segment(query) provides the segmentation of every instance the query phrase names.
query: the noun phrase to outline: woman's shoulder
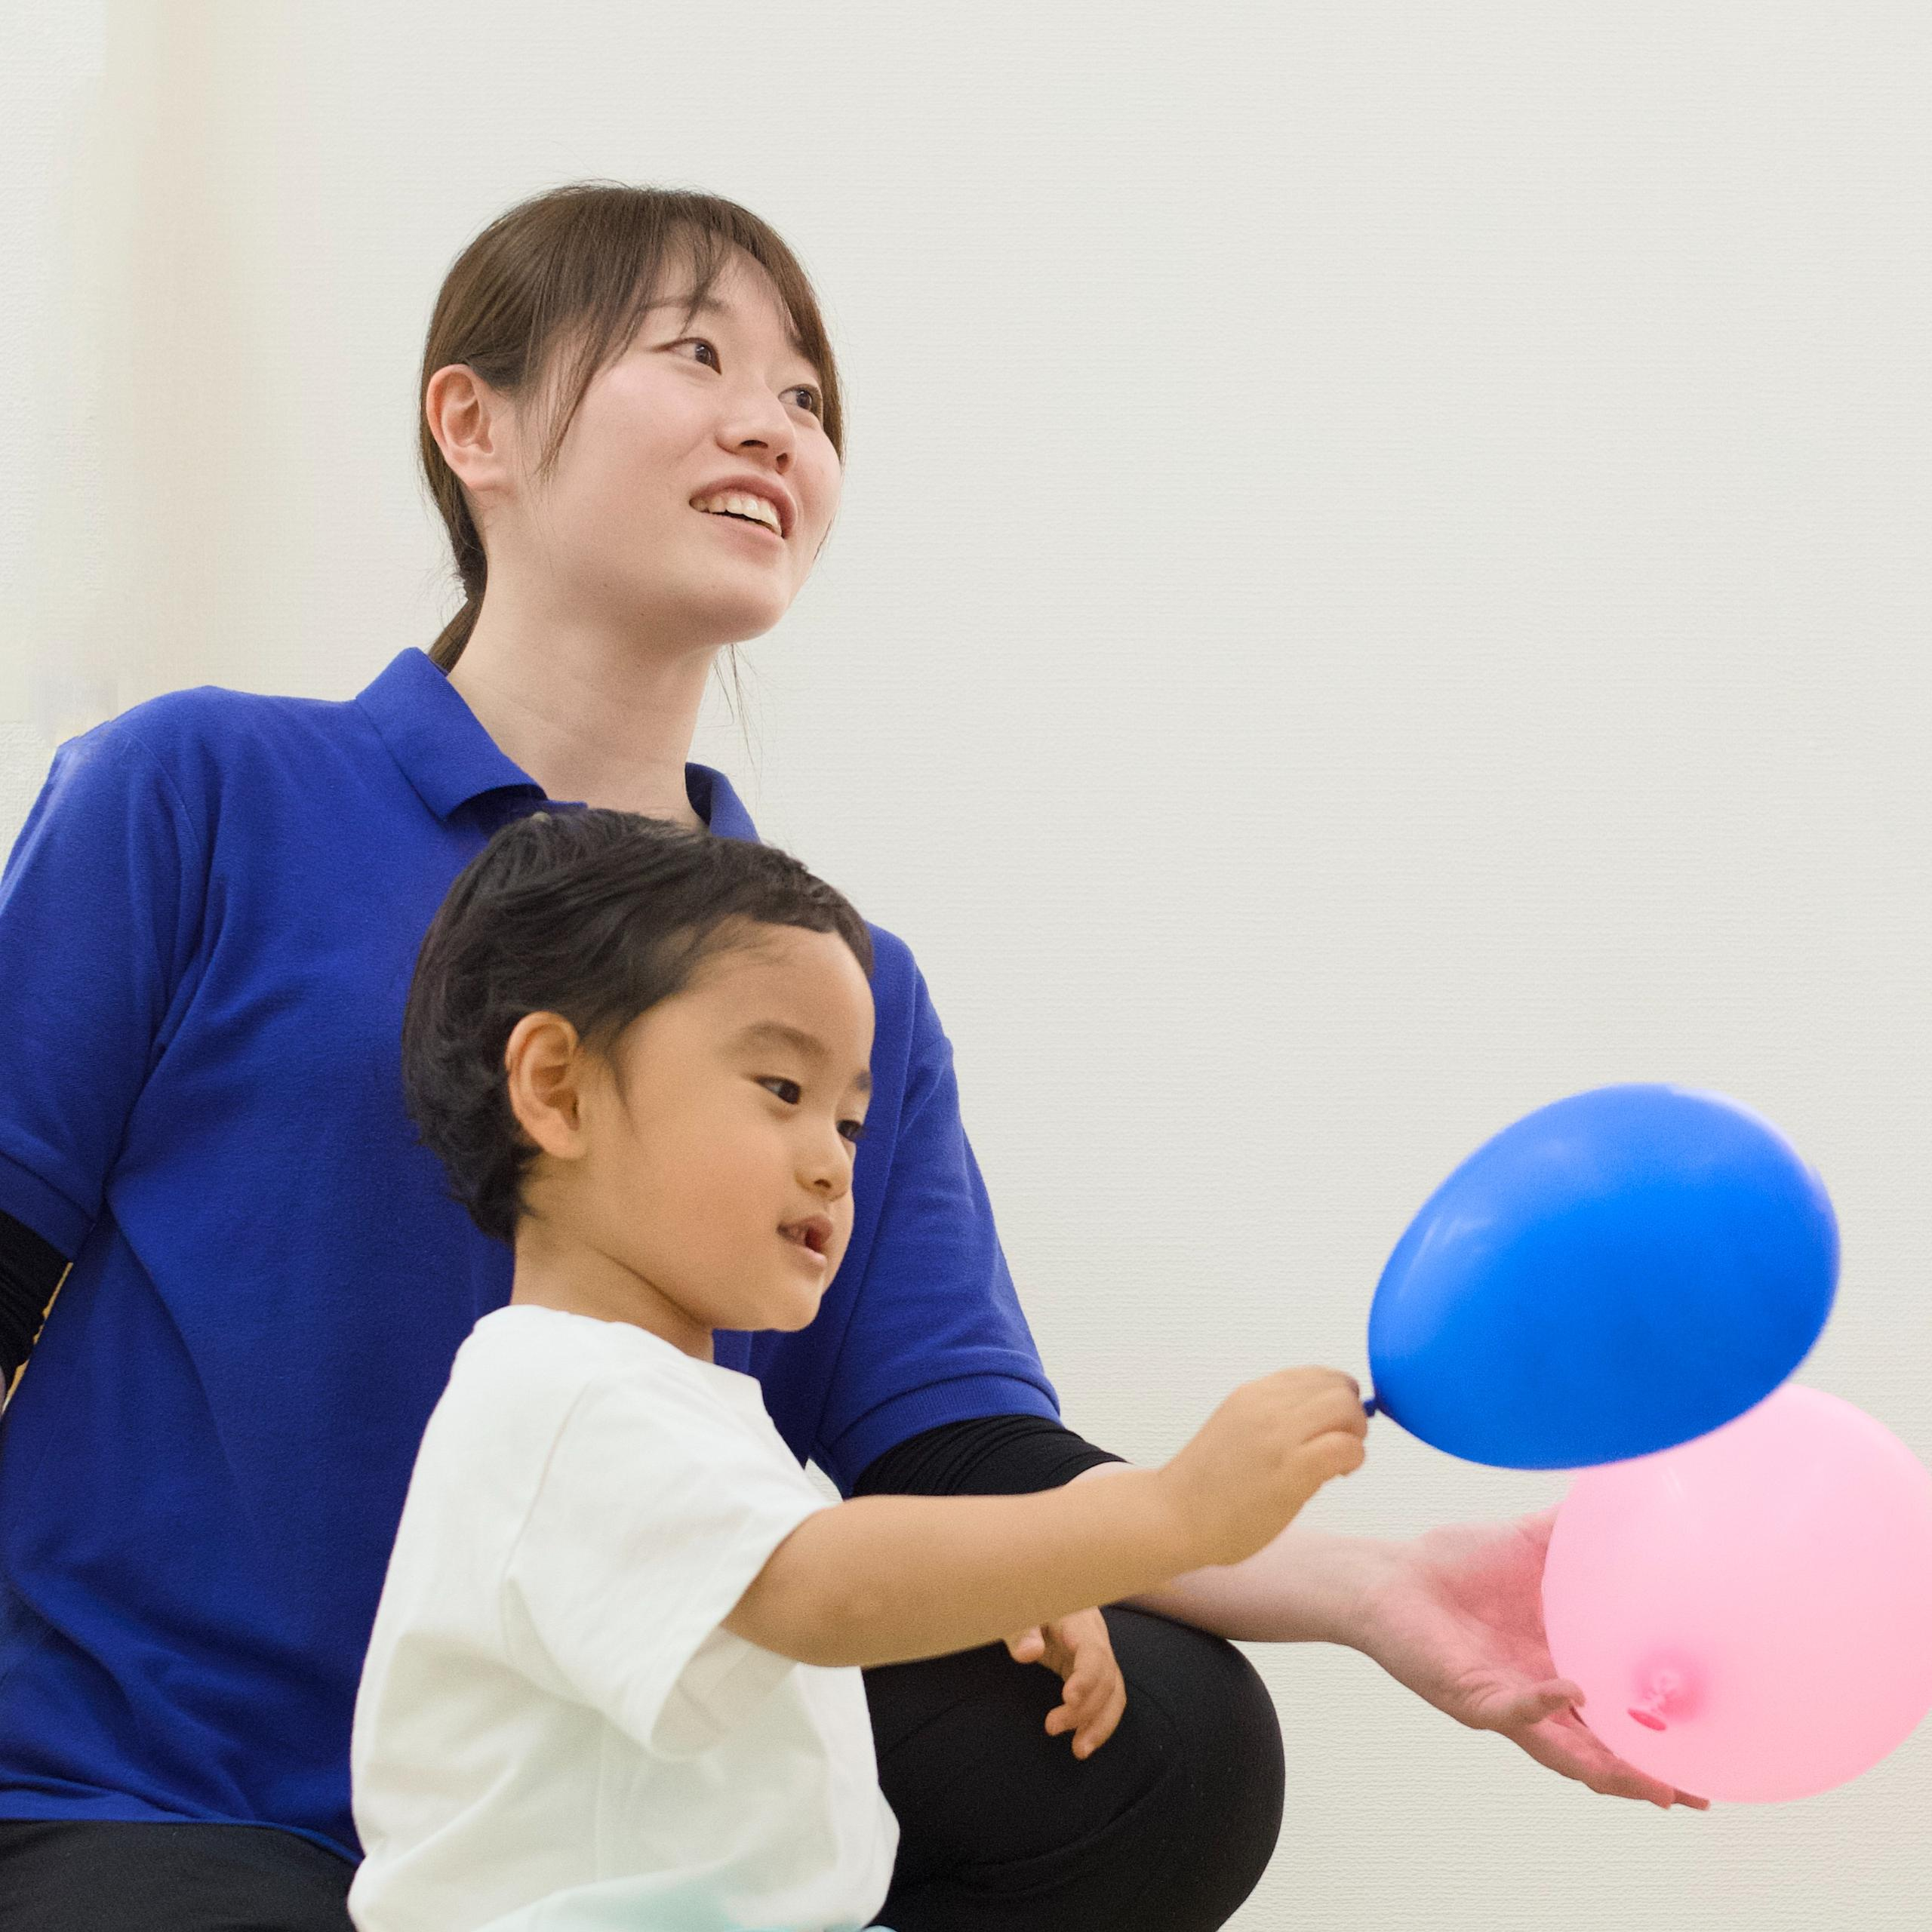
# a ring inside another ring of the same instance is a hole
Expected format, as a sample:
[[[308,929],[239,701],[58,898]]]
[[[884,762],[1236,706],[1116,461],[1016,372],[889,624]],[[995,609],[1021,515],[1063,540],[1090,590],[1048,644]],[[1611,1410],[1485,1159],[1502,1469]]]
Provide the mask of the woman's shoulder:
[[[220,752],[306,732],[327,731],[350,708],[349,701],[248,691],[211,683],[165,691],[137,702],[79,735],[76,741],[115,747],[131,744],[171,762],[195,753]]]
[[[910,945],[901,936],[867,918],[865,921],[872,945],[873,958],[870,981],[881,1045],[890,1035],[907,1041],[917,1025],[921,1007],[931,1005],[923,972]]]
[[[259,798],[263,786],[312,785],[318,763],[328,768],[341,764],[347,734],[355,731],[353,701],[257,692],[207,683],[158,693],[66,739],[55,749],[52,776],[99,789],[152,780],[157,768],[191,818],[204,823],[219,811],[223,795],[236,789]]]
[[[902,983],[909,983],[918,976],[918,968],[909,944],[897,934],[868,918],[865,921],[873,947],[875,979],[884,975],[896,986]]]

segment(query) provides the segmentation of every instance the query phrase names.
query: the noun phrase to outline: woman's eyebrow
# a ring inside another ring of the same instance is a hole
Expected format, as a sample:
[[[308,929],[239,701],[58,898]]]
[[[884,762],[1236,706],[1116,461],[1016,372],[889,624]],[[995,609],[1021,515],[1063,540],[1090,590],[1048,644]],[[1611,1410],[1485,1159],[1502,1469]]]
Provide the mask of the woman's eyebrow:
[[[729,305],[715,297],[707,297],[694,305],[688,294],[681,297],[668,296],[659,297],[645,305],[646,312],[667,307],[677,307],[688,310],[694,315],[709,312],[730,315],[734,313]]]
[[[711,313],[734,321],[738,318],[737,311],[731,304],[709,296],[693,305],[688,295],[682,297],[663,297],[645,305],[646,312],[672,306],[687,312],[692,316]],[[798,335],[788,327],[786,337],[787,346],[801,358],[817,368]]]
[[[821,1066],[829,1058],[828,1050],[815,1035],[783,1022],[769,1020],[751,1023],[734,1036],[731,1043],[734,1048],[746,1048],[764,1044],[782,1044],[791,1046]],[[862,1068],[854,1074],[851,1084],[856,1091],[869,1095],[872,1087],[869,1070]]]

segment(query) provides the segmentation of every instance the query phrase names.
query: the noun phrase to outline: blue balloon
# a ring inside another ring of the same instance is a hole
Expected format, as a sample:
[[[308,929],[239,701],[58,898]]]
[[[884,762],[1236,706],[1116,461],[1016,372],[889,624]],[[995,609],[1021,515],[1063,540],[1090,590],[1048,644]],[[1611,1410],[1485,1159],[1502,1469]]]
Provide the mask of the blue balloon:
[[[1376,1407],[1424,1441],[1466,1460],[1506,1467],[1566,1469],[1613,1462],[1671,1447],[1733,1420],[1783,1383],[1810,1349],[1829,1315],[1838,1271],[1838,1235],[1832,1205],[1820,1179],[1769,1123],[1726,1097],[1664,1085],[1626,1084],[1577,1094],[1531,1112],[1478,1149],[1429,1197],[1393,1251],[1376,1290],[1367,1337]]]

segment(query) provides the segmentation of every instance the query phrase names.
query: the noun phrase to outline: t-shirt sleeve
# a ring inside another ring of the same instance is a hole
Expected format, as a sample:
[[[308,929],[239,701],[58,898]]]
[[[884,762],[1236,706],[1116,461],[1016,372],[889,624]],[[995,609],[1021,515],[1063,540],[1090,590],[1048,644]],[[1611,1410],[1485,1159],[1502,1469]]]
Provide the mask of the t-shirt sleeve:
[[[155,755],[117,719],[61,743],[0,873],[0,1013],[6,1015],[7,1050],[0,1084],[0,1205],[71,1260],[101,1211],[106,1186],[136,1100],[167,1039],[171,1010],[199,939],[206,869],[198,836],[174,784]]]
[[[1021,1307],[996,1229],[987,1189],[962,1122],[952,1051],[918,967],[909,960],[911,1008],[909,1055],[902,1111],[881,1195],[879,1220],[829,1384],[814,1459],[845,1496],[869,1463],[910,1435],[950,1421],[994,1414],[1028,1414],[1057,1422],[1059,1404]]]
[[[510,1655],[534,1678],[598,1710],[645,1751],[677,1758],[706,1749],[752,1710],[795,1663],[719,1627],[777,1547],[806,1517],[832,1505],[791,1462],[775,1432],[766,1443],[721,1399],[701,1388],[669,1377],[611,1379],[586,1389],[561,1428],[506,1571],[506,1626]]]

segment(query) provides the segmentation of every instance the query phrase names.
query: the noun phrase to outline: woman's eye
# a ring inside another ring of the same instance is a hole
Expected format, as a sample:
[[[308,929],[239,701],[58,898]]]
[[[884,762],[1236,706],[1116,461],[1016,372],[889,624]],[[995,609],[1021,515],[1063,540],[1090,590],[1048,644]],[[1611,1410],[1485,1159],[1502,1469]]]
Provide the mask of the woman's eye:
[[[801,1097],[802,1091],[798,1083],[780,1077],[772,1077],[761,1080],[760,1084],[772,1088],[783,1087],[789,1090],[789,1094],[781,1094],[777,1097],[795,1103]]]
[[[797,385],[787,392],[805,395],[810,400],[805,405],[814,415],[822,415],[823,412],[823,400],[821,393],[812,385]],[[717,348],[706,338],[685,338],[673,346],[683,346],[687,341],[710,352],[717,366],[721,368],[721,359],[718,358]]]
[[[851,1133],[850,1137],[854,1145],[865,1138],[866,1131],[863,1123],[856,1121],[848,1121],[841,1124],[841,1130],[850,1128]]]

